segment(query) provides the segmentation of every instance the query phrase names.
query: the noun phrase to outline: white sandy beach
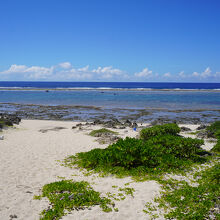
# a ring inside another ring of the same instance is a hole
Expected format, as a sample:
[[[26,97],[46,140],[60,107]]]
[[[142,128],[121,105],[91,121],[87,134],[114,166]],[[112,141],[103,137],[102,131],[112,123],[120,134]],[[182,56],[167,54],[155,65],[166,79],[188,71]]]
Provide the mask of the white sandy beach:
[[[101,220],[105,219],[118,220],[149,219],[150,217],[142,211],[144,209],[146,202],[150,202],[160,191],[160,186],[154,181],[138,182],[134,182],[129,178],[120,179],[113,177],[106,177],[102,178],[95,175],[89,176],[85,176],[79,170],[61,166],[57,160],[62,160],[67,156],[83,151],[87,151],[97,147],[105,148],[108,145],[101,145],[92,137],[87,134],[92,130],[100,127],[94,126],[83,130],[73,129],[71,127],[77,123],[73,122],[34,120],[22,120],[20,124],[13,128],[3,131],[4,139],[0,141],[0,220],[6,220],[10,219],[10,215],[16,215],[17,219],[26,220],[39,219],[39,215],[42,210],[48,207],[49,203],[46,199],[38,200],[33,200],[33,196],[39,194],[43,185],[59,180],[62,177],[79,181],[83,180],[88,181],[95,190],[101,192],[103,196],[108,192],[114,193],[118,190],[111,187],[114,185],[124,188],[126,183],[130,183],[129,186],[135,188],[134,197],[126,196],[125,200],[116,202],[116,207],[120,210],[117,212],[104,213],[98,206],[93,207],[89,210],[73,211],[62,219],[93,220]],[[139,134],[130,128],[118,130],[122,137],[129,136],[135,136]],[[38,132],[42,129],[49,129],[56,127],[62,127],[66,128],[57,131],[49,130],[46,133]],[[197,125],[187,125],[195,130]],[[209,149],[212,145],[206,145]]]

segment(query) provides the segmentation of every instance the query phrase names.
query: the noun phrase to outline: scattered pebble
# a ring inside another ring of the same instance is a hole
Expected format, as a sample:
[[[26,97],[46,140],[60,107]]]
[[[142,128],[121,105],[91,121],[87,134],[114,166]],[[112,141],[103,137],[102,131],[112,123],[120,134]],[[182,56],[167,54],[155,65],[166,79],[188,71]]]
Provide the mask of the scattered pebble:
[[[191,129],[187,127],[182,126],[181,128],[180,126],[181,131],[183,132],[187,131],[191,131]]]
[[[14,218],[18,218],[17,215],[13,214],[15,215],[12,215],[8,216],[12,219]]]

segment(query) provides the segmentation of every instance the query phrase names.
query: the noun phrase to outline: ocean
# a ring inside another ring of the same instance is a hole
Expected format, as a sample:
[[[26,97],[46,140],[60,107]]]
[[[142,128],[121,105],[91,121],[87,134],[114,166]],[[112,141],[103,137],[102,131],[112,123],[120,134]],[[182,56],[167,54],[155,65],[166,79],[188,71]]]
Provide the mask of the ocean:
[[[45,108],[48,106],[53,108],[57,106],[60,110],[57,114],[61,114],[63,119],[78,118],[79,120],[109,115],[113,117],[124,117],[127,115],[139,115],[134,120],[146,120],[150,119],[150,115],[156,117],[180,117],[175,114],[182,112],[181,117],[186,117],[186,113],[192,118],[199,117],[200,119],[205,117],[206,121],[219,119],[220,114],[220,83],[161,83],[127,82],[0,82],[0,112],[18,113],[22,113],[24,118],[24,110],[26,114],[30,111],[29,115],[41,106],[37,112],[38,117],[42,116],[44,118],[48,118],[47,112],[54,113]],[[69,109],[62,112],[61,106]],[[44,111],[40,116],[43,107]],[[36,118],[36,113],[33,117]],[[146,114],[143,113],[145,110]]]
[[[156,89],[186,89],[184,90],[191,89],[199,90],[204,89],[209,89],[211,90],[220,89],[220,83],[187,83],[159,82],[106,82],[41,82],[11,81],[0,81],[0,88],[55,88],[66,88],[66,89],[74,88],[103,89]]]

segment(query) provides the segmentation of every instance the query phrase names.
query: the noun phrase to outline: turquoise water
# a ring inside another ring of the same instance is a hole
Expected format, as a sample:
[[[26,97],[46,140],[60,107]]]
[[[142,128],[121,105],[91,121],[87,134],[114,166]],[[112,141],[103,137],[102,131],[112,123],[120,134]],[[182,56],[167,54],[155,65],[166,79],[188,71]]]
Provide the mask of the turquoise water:
[[[0,103],[8,103],[31,104],[54,105],[73,105],[92,106],[96,106],[106,108],[125,108],[132,109],[155,108],[178,109],[220,109],[220,92],[206,91],[174,91],[176,90],[168,91],[144,91],[110,90],[103,91],[97,90],[87,90],[59,91],[53,90],[46,92],[43,90],[35,91],[29,90],[25,91],[23,90],[19,91],[15,90],[10,91],[6,90],[0,90]]]

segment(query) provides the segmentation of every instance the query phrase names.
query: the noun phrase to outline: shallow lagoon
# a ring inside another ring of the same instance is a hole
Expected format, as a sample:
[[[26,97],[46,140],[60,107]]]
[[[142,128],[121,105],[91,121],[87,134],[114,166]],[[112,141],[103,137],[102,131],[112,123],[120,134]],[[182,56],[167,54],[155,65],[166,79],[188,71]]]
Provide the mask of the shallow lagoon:
[[[0,90],[0,103],[16,103],[20,104],[55,105],[70,105],[91,106],[95,106],[109,109],[114,108],[141,109],[164,108],[172,110],[183,109],[220,109],[220,92],[206,91],[122,91],[112,90],[108,91],[92,90],[85,90],[63,91],[51,90],[53,91],[46,92],[43,90],[34,91],[30,90],[21,91],[13,90],[9,91],[5,90]]]

